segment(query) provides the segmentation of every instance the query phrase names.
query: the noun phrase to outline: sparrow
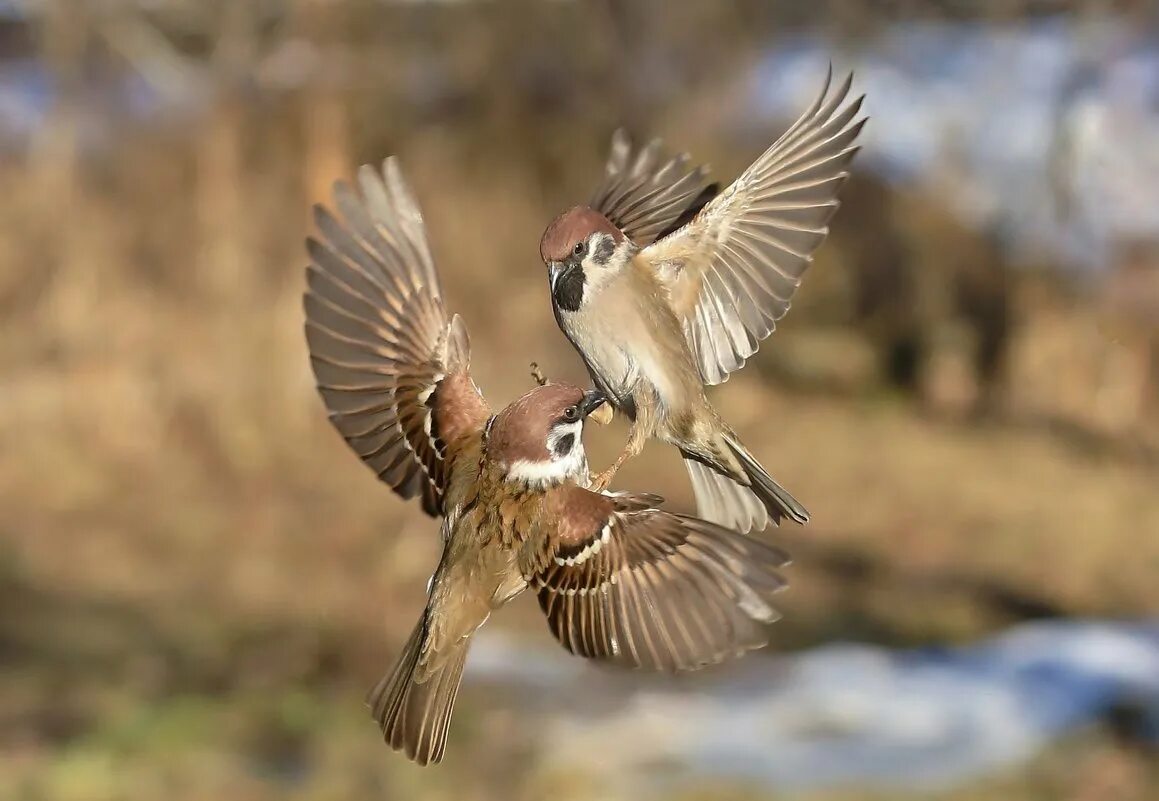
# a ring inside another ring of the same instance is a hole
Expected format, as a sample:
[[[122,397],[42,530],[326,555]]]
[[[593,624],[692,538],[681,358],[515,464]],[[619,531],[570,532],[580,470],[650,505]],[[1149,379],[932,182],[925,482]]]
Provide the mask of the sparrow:
[[[426,605],[394,668],[373,687],[366,700],[389,745],[420,764],[438,762],[444,755],[448,726],[472,636],[494,611],[527,589],[535,594],[552,633],[567,650],[582,657],[660,671],[691,670],[766,644],[766,625],[777,618],[770,597],[786,585],[777,570],[789,562],[782,550],[706,521],[661,510],[658,495],[593,492],[582,437],[585,422],[611,410],[602,391],[547,381],[495,413],[471,377],[469,336],[462,317],[448,314],[419,208],[393,157],[379,171],[365,165],[358,173],[358,189],[339,181],[333,189],[337,214],[315,206],[316,235],[307,240],[306,336],[316,384],[334,425],[352,449],[399,497],[419,499],[426,513],[441,519],[442,556],[428,586]]]
[[[589,205],[573,207],[550,222],[541,239],[540,252],[547,269],[553,310],[559,327],[580,354],[594,382],[632,423],[626,447],[610,468],[594,478],[595,489],[605,488],[621,465],[654,436],[677,447],[685,460],[701,517],[745,532],[788,518],[803,525],[810,517],[805,508],[770,475],[708,401],[704,387],[722,383],[752,355],[786,312],[812,256],[825,237],[865,119],[857,119],[864,95],[845,105],[853,75],[830,95],[831,69],[820,94],[808,110],[726,189],[703,185],[706,169],[686,170],[686,155],[664,161],[658,139],[634,156],[622,132],[615,137],[604,180]]]

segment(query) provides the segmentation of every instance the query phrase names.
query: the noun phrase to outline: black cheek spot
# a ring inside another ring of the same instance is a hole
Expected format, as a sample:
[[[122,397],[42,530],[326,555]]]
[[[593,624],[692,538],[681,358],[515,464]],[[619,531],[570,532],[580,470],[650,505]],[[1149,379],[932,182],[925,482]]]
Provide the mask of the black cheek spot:
[[[560,309],[571,312],[578,311],[582,302],[585,279],[583,269],[576,264],[568,267],[556,282],[554,290],[554,297],[556,304]]]
[[[595,262],[601,265],[607,264],[611,257],[615,249],[615,244],[610,236],[601,236],[599,239],[593,254],[593,258]]]
[[[561,458],[570,453],[574,445],[575,435],[570,433],[554,441],[553,449],[556,456]]]

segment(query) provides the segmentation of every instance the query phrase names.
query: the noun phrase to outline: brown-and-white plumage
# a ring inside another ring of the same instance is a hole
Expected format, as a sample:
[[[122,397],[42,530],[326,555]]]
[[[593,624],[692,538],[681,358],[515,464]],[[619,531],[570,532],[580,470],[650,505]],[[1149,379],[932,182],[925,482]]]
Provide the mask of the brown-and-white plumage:
[[[315,212],[319,238],[309,240],[308,290],[305,295],[306,331],[317,383],[332,420],[354,451],[403,498],[419,497],[426,512],[442,518],[443,555],[429,587],[427,604],[394,669],[374,687],[367,699],[389,745],[423,764],[440,761],[471,637],[494,610],[528,587],[536,593],[554,634],[566,648],[582,656],[658,670],[694,669],[766,643],[765,626],[776,618],[770,597],[785,584],[775,570],[788,561],[781,551],[705,521],[661,511],[658,496],[596,493],[586,488],[590,478],[582,440],[583,420],[605,400],[601,393],[552,382],[538,387],[494,414],[470,376],[470,345],[463,321],[446,310],[418,207],[392,158],[380,172],[365,166],[358,173],[360,193],[342,182],[336,185],[334,201],[342,221],[320,206]]]
[[[632,434],[619,460],[596,480],[605,487],[620,465],[654,435],[677,446],[684,455],[702,517],[744,531],[786,518],[807,523],[808,511],[770,476],[708,402],[704,387],[723,382],[751,356],[785,313],[815,250],[824,239],[865,119],[857,119],[862,97],[847,103],[852,76],[830,94],[830,74],[819,97],[788,131],[721,193],[704,186],[705,170],[687,170],[685,156],[665,162],[654,142],[634,158],[621,137],[615,140],[605,180],[589,206],[575,207],[554,219],[541,240],[557,322],[583,358],[597,386],[632,420]]]

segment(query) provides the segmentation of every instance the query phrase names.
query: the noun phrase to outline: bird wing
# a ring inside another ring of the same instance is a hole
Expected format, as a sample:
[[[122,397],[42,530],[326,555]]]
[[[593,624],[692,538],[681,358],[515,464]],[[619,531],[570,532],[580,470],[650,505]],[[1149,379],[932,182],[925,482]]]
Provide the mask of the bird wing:
[[[849,92],[853,74],[831,95],[831,68],[823,90],[810,108],[734,182],[711,201],[689,224],[644,249],[641,254],[668,290],[674,311],[683,322],[687,339],[706,385],[721,383],[749,358],[788,310],[793,295],[814,253],[828,232],[827,222],[838,206],[836,194],[848,175],[847,167],[859,148],[853,144],[866,120],[856,118],[864,95],[841,108]]]
[[[524,578],[535,592],[552,632],[566,649],[580,656],[654,670],[672,671],[694,669],[766,644],[766,626],[779,616],[770,604],[771,596],[787,584],[775,570],[789,562],[785,553],[769,545],[708,522],[659,510],[659,496],[594,493],[571,484],[550,491],[545,498],[539,536],[529,538],[519,557]]]
[[[469,374],[470,345],[465,325],[458,315],[448,318],[419,208],[406,184],[395,159],[389,158],[380,172],[366,165],[358,171],[359,192],[345,182],[335,183],[334,202],[342,221],[321,205],[314,208],[318,236],[306,240],[310,257],[304,301],[308,346],[318,389],[330,413],[330,419],[355,452],[404,499],[419,495],[426,513],[437,516],[444,512],[442,499],[447,483],[446,444],[483,426],[491,413]]]
[[[640,245],[651,243],[668,232],[675,230],[703,207],[719,188],[718,184],[704,185],[709,170],[704,165],[689,169],[687,152],[667,158],[662,140],[654,139],[634,153],[629,137],[622,128],[614,133],[603,180],[592,196],[589,206],[601,213],[627,236]]]

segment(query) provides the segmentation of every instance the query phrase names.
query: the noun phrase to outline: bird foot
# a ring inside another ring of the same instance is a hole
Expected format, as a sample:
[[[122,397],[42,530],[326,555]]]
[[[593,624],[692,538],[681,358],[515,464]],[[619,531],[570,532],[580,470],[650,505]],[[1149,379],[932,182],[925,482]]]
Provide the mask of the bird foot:
[[[610,484],[617,471],[619,465],[613,465],[612,467],[592,477],[588,489],[594,492],[604,492]]]
[[[531,376],[538,386],[543,386],[548,383],[548,379],[543,374],[537,362],[530,362]]]

